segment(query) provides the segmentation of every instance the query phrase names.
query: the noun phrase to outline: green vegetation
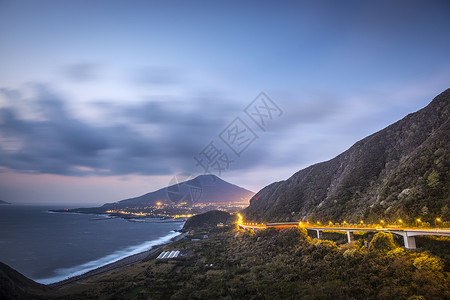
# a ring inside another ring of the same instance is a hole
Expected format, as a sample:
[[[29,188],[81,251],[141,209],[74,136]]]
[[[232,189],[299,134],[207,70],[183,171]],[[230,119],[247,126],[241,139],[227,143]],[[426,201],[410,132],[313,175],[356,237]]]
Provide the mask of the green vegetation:
[[[388,232],[389,233],[382,232],[378,232],[373,238],[371,242],[370,243],[369,250],[375,251],[386,252],[395,249],[396,247],[392,234]]]
[[[209,227],[213,227],[220,223],[224,225],[228,225],[233,224],[236,220],[236,216],[223,211],[213,210],[208,212],[193,216],[187,220],[183,227],[183,231],[188,231],[194,229],[200,229]]]
[[[176,259],[158,260],[152,259],[119,272],[115,272],[87,281],[62,288],[51,295],[67,299],[95,299],[99,297],[115,299],[394,299],[444,299],[450,297],[450,285],[449,270],[440,258],[427,252],[415,251],[407,251],[398,247],[390,234],[379,233],[374,236],[368,248],[364,247],[364,240],[368,235],[361,235],[361,239],[349,244],[310,238],[304,229],[293,228],[282,231],[271,229],[256,232],[239,230],[233,227],[225,227],[195,232],[188,237],[199,237],[207,234],[209,238],[194,242],[188,238],[169,245],[165,250],[183,249],[191,250],[190,255]]]

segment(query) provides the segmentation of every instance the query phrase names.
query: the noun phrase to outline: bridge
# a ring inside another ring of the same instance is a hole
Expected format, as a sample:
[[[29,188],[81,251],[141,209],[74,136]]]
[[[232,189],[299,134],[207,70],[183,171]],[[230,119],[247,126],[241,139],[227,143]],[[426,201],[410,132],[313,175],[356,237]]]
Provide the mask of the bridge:
[[[265,224],[243,223],[241,219],[238,222],[238,226],[243,229],[262,230],[269,228],[274,228],[281,229],[286,228],[299,227],[318,232],[317,233],[317,238],[322,240],[322,231],[339,231],[346,232],[348,241],[350,244],[354,239],[353,232],[361,231],[364,232],[390,232],[390,233],[402,236],[404,240],[405,249],[416,249],[415,236],[431,235],[440,236],[450,236],[450,229],[431,229],[409,228],[402,228],[388,227],[384,228],[380,227],[374,228],[344,227],[322,226],[317,226],[303,223],[301,222],[269,223]]]

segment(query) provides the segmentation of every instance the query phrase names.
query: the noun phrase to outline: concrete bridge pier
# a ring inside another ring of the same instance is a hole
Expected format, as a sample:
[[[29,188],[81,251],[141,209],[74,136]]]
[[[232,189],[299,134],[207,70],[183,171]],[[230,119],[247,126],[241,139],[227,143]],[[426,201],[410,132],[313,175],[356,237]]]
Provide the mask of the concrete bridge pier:
[[[405,231],[391,231],[391,233],[403,236],[404,241],[404,245],[406,249],[416,249],[416,247],[415,236],[411,236],[407,234],[409,233]]]
[[[354,241],[354,237],[353,232],[349,231],[347,231],[348,244],[349,243],[351,242]]]
[[[322,239],[322,231],[320,230],[316,230],[317,232],[317,239]]]
[[[414,236],[408,236],[407,233],[404,233],[403,238],[404,236],[404,240],[405,248],[410,249],[416,249],[416,245],[415,238]]]

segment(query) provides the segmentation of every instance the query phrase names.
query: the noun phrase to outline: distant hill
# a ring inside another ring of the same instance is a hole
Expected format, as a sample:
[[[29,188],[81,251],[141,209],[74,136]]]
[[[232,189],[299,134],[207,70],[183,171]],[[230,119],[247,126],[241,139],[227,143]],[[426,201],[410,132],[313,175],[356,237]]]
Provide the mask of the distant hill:
[[[0,201],[0,205],[5,204],[11,204],[11,203],[1,200]]]
[[[189,218],[186,222],[183,227],[183,231],[187,231],[193,229],[198,229],[217,226],[217,224],[221,223],[226,224],[230,224],[236,221],[236,216],[230,214],[226,212],[217,210],[213,210],[205,213],[196,215]]]
[[[450,88],[439,95],[427,106],[380,131],[359,141],[349,149],[333,159],[306,168],[296,173],[287,180],[274,183],[262,189],[251,200],[250,205],[244,212],[246,220],[265,221],[285,221],[308,220],[312,221],[357,222],[361,220],[377,223],[383,218],[392,221],[400,218],[412,224],[417,217],[424,221],[433,222],[437,216],[444,220],[450,220]]]
[[[227,182],[214,175],[201,175],[190,180],[174,184],[164,188],[136,197],[127,199],[114,203],[109,203],[97,208],[83,208],[68,210],[74,212],[104,212],[111,209],[121,209],[129,207],[138,207],[152,206],[159,202],[167,204],[177,204],[181,202],[185,202],[190,204],[197,203],[220,203],[241,202],[248,201],[255,193],[243,188]]]
[[[7,265],[0,262],[0,299],[44,299],[47,297],[41,296],[37,296],[50,290],[47,286],[37,283],[21,274],[13,269]]]

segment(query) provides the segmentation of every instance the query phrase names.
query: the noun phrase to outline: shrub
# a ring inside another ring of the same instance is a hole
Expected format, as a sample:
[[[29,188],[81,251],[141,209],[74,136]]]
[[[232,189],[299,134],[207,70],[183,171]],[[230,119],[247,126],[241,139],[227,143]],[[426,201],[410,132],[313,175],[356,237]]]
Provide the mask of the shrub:
[[[413,265],[419,270],[425,270],[429,271],[436,272],[442,271],[443,267],[443,264],[440,259],[423,254],[414,260]]]
[[[390,233],[378,232],[380,233],[375,234],[369,246],[369,250],[373,250],[377,251],[386,252],[395,249],[396,247],[392,234]]]
[[[427,299],[423,296],[422,296],[415,295],[410,297],[406,300],[425,300]]]
[[[399,247],[397,248],[396,248],[388,252],[388,255],[396,257],[400,256],[404,256],[406,253],[406,252],[403,248]]]
[[[356,249],[349,249],[347,250],[343,253],[343,257],[347,259],[353,257],[357,251]]]

